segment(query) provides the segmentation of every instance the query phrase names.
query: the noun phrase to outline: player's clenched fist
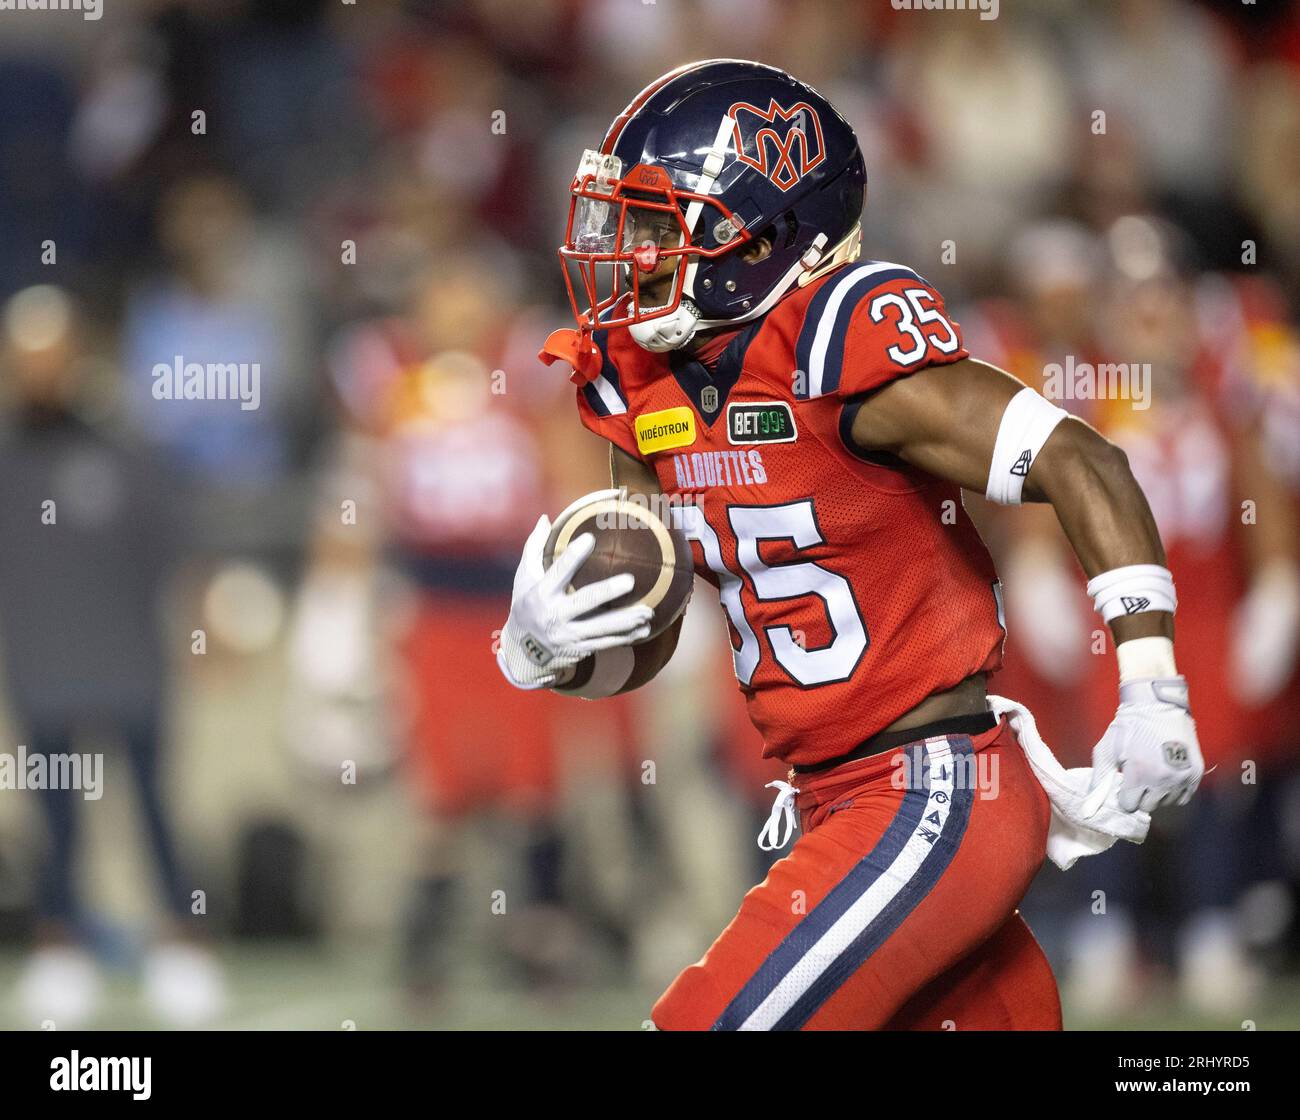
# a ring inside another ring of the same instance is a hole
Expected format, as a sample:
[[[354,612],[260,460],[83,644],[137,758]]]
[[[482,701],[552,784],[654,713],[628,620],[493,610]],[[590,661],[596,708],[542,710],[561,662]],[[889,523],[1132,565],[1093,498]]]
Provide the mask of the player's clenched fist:
[[[1163,679],[1135,680],[1121,684],[1119,711],[1093,752],[1092,788],[1099,803],[1115,782],[1117,769],[1122,776],[1118,792],[1119,807],[1128,812],[1139,810],[1150,812],[1163,805],[1186,804],[1198,786],[1205,769],[1194,722],[1189,712],[1187,683],[1183,677],[1175,676]]]
[[[567,590],[575,574],[592,553],[595,543],[592,534],[582,534],[546,569],[544,563],[544,547],[551,528],[549,517],[542,515],[528,538],[514,578],[510,615],[502,632],[497,658],[503,674],[516,687],[527,689],[549,688],[558,683],[583,658],[605,649],[631,644],[649,636],[652,611],[648,607],[635,605],[602,612],[598,609],[633,590],[634,575],[621,573],[571,592]]]

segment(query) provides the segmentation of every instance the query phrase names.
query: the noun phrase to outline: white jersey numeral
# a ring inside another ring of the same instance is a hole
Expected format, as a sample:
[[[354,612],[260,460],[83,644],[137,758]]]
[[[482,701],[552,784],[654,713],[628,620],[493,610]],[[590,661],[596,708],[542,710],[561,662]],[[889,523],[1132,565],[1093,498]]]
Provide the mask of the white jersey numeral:
[[[914,345],[906,350],[896,344],[886,350],[887,355],[899,365],[912,365],[924,356],[931,345],[945,355],[956,351],[961,343],[952,325],[934,305],[934,295],[924,288],[911,288],[900,295],[896,293],[884,293],[876,297],[869,306],[869,314],[873,322],[880,323],[887,321],[886,307],[897,307],[899,314],[895,325],[900,334],[912,340]],[[917,323],[925,325],[938,324],[943,330],[943,336],[927,335]],[[928,301],[932,306],[924,306],[923,301]]]
[[[734,628],[740,636],[741,646],[732,650],[735,674],[742,685],[748,686],[759,661],[760,653],[758,639],[744,614],[741,598],[741,579],[726,568],[723,561],[719,539],[715,531],[708,523],[701,508],[697,506],[672,506],[671,513],[676,525],[688,539],[697,541],[700,545],[707,565],[718,576],[721,602]]]
[[[764,627],[775,661],[797,684],[807,687],[848,680],[869,645],[868,634],[850,585],[844,577],[808,560],[769,565],[759,555],[760,541],[789,540],[800,550],[824,543],[811,499],[778,506],[732,506],[726,512],[737,543],[737,562],[751,580],[756,598],[762,601],[790,600],[816,596],[822,600],[835,638],[825,647],[807,650],[789,625]],[[684,534],[700,543],[709,568],[718,576],[722,603],[741,640],[741,647],[733,651],[737,677],[744,686],[749,684],[760,659],[759,643],[742,607],[742,580],[724,565],[717,535],[698,507],[684,507],[678,520]]]

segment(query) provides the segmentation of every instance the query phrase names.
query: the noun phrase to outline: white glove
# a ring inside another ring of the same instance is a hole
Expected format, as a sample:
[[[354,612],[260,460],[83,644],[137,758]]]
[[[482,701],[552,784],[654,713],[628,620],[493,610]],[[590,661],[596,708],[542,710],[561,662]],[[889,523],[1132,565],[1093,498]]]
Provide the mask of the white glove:
[[[499,667],[509,682],[520,689],[550,688],[571,676],[568,671],[584,658],[601,650],[632,644],[649,636],[652,609],[639,604],[581,618],[633,589],[635,581],[632,573],[620,573],[572,592],[567,590],[573,577],[595,548],[594,537],[589,533],[577,536],[547,571],[543,566],[543,549],[551,528],[548,516],[542,515],[526,542],[514,579],[510,614],[501,635],[497,656]]]
[[[1289,562],[1271,564],[1254,580],[1234,613],[1230,643],[1229,680],[1235,697],[1248,707],[1261,706],[1276,696],[1288,682],[1295,667],[1300,633],[1300,574]]]
[[[1118,805],[1125,813],[1140,809],[1149,812],[1162,805],[1186,804],[1198,786],[1205,769],[1193,718],[1189,715],[1187,685],[1182,676],[1159,679],[1140,679],[1121,684],[1118,713],[1093,751],[1093,771],[1086,811],[1093,811],[1105,801],[1114,784],[1119,780]]]

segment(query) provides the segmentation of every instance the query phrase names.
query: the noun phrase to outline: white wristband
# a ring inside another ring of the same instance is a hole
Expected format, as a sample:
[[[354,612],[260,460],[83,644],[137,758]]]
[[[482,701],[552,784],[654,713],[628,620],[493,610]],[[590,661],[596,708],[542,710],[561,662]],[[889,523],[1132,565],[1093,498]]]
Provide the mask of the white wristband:
[[[1168,569],[1155,564],[1138,564],[1121,567],[1099,574],[1087,583],[1087,594],[1093,598],[1095,609],[1107,624],[1118,616],[1157,611],[1175,612],[1177,601],[1172,576]]]
[[[1037,455],[1057,425],[1069,415],[1066,411],[1050,403],[1032,388],[1026,387],[1018,392],[1008,404],[1001,419],[990,466],[986,494],[988,500],[1005,505],[1020,504],[1025,480]]]

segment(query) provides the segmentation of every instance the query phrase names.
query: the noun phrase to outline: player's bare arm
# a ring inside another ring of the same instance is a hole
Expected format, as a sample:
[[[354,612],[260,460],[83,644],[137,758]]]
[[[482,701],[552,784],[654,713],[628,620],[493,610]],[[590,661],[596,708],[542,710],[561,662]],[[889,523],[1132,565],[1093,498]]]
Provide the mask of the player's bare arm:
[[[888,452],[935,476],[1006,502],[1043,501],[1051,503],[1115,638],[1122,682],[1120,712],[1095,752],[1095,783],[1102,786],[1122,766],[1125,771],[1120,799],[1125,808],[1151,810],[1162,804],[1186,803],[1199,782],[1203,767],[1182,679],[1177,673],[1173,653],[1173,585],[1165,566],[1165,553],[1150,509],[1122,451],[1081,420],[1062,413],[1010,375],[981,361],[967,358],[892,381],[866,398],[854,417],[850,434],[861,448]],[[1006,494],[1006,478],[1014,478],[1015,496]]]
[[[986,490],[994,444],[1007,405],[1026,387],[1013,376],[981,361],[968,358],[893,381],[872,395],[857,412],[851,433],[861,447],[893,453],[912,465],[978,493]],[[1165,565],[1165,555],[1151,511],[1122,450],[1077,417],[1063,417],[1051,433],[1026,474],[1020,500],[1050,503],[1085,573],[1090,577],[1129,564]],[[1154,611],[1115,617],[1110,626],[1118,642],[1152,635],[1173,639],[1173,619],[1170,613]]]
[[[660,494],[661,490],[657,476],[644,463],[611,444],[610,449],[610,472],[611,482],[614,487],[627,489],[628,493],[649,498]]]

